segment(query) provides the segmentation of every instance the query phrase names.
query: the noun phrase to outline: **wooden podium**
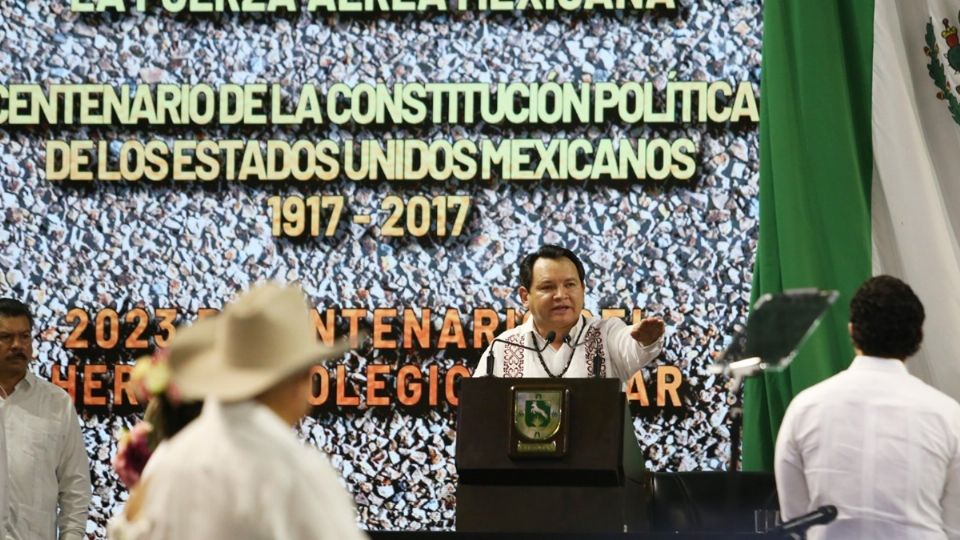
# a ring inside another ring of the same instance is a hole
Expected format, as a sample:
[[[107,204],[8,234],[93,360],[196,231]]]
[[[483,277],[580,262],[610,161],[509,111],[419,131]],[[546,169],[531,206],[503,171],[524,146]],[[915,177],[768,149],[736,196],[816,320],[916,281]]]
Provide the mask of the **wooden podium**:
[[[510,379],[485,377],[465,379],[461,382],[456,455],[458,474],[456,530],[461,531],[487,532],[620,532],[639,529],[637,515],[644,523],[650,483],[634,474],[624,475],[624,454],[631,455],[635,469],[639,454],[630,419],[625,413],[626,401],[618,379]]]

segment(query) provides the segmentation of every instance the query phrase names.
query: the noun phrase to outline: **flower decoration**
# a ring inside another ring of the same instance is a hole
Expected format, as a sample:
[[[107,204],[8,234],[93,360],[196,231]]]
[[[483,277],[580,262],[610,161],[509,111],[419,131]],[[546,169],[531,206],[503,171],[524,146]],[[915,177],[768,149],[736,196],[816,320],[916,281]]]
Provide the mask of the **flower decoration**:
[[[169,353],[167,349],[159,348],[151,355],[138,359],[131,372],[131,381],[138,403],[148,403],[144,420],[139,421],[131,430],[121,430],[118,434],[118,449],[112,464],[121,481],[128,489],[132,489],[139,480],[143,470],[159,442],[158,434],[151,420],[156,420],[159,407],[156,398],[162,396],[172,403],[179,403],[179,394],[172,383],[168,360]]]
[[[119,435],[118,450],[113,460],[112,464],[121,481],[129,489],[136,485],[147,462],[152,454],[154,449],[150,441],[153,428],[149,422],[140,421],[130,430],[122,430]]]
[[[131,380],[138,401],[144,402],[155,396],[166,394],[171,390],[171,376],[168,361],[169,351],[163,348],[159,348],[150,356],[145,356],[136,361],[131,374]],[[167,398],[173,398],[169,394]]]

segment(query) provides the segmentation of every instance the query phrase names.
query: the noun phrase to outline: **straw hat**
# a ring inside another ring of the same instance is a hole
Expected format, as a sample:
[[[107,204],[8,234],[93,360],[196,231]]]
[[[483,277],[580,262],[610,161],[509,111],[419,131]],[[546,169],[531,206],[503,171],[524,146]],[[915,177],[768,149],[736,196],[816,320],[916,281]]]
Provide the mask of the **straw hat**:
[[[181,373],[197,368],[196,366],[213,362],[215,355],[215,342],[217,330],[217,317],[209,317],[199,320],[188,326],[179,328],[170,345],[167,361],[171,379],[179,395],[178,397],[184,401],[198,401],[203,399],[205,395],[179,385],[178,380]]]
[[[183,394],[198,394],[226,401],[237,401],[253,398],[283,379],[320,361],[338,357],[350,347],[343,341],[327,346],[319,342],[309,314],[305,296],[299,287],[267,283],[255,287],[242,294],[219,315],[211,319],[216,321],[216,344],[210,361],[191,363],[174,372],[174,382]]]

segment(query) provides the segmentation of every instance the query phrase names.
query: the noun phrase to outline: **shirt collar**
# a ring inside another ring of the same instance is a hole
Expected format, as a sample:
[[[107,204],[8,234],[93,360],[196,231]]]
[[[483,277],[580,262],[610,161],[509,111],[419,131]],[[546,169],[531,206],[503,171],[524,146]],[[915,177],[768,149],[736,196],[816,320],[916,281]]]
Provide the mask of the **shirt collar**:
[[[28,370],[23,378],[14,386],[14,390],[11,394],[21,393],[27,391],[35,385],[37,381],[37,376],[33,372]]]
[[[849,368],[858,371],[862,370],[879,371],[890,373],[900,373],[907,374],[908,372],[904,362],[898,359],[890,358],[884,358],[872,356],[858,355],[854,359]]]
[[[568,340],[564,342],[570,345],[574,345],[573,340],[580,336],[584,325],[587,323],[587,318],[581,314],[576,323],[570,330],[567,335]],[[530,331],[534,333],[534,334],[540,342],[545,341],[545,336],[540,334],[533,322],[533,318],[531,315],[523,325],[528,327]]]
[[[5,399],[19,401],[33,387],[34,387],[38,377],[32,372],[28,370],[25,375],[14,387],[8,394]],[[1,395],[0,399],[4,399]]]
[[[204,403],[202,414],[222,418],[231,423],[244,422],[250,422],[274,436],[296,437],[292,427],[287,424],[269,408],[254,400],[224,403],[209,397]]]

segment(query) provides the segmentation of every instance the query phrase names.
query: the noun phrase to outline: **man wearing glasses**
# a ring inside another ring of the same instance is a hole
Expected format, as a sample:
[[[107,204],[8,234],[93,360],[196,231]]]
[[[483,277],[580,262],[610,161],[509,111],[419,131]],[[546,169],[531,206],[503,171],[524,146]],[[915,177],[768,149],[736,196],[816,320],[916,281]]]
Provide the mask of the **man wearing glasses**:
[[[5,434],[7,465],[6,489],[9,500],[5,529],[6,539],[77,540],[85,538],[87,516],[91,495],[89,463],[85,449],[78,416],[69,394],[51,383],[41,379],[27,369],[32,357],[33,318],[27,305],[12,299],[0,299],[0,416]]]

